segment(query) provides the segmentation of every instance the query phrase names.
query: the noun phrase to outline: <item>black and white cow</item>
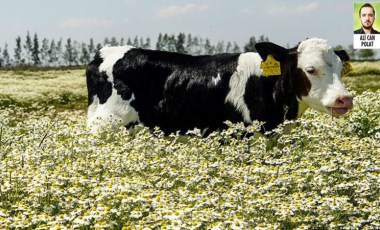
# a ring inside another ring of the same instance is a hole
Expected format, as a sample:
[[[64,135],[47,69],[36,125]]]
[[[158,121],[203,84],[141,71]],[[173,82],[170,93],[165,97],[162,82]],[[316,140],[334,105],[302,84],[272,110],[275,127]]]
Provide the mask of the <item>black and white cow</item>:
[[[269,42],[256,44],[257,53],[227,54],[193,56],[184,54],[135,48],[130,46],[113,47],[107,46],[101,49],[87,68],[88,106],[88,126],[94,133],[105,120],[111,121],[115,126],[122,125],[128,127],[140,123],[149,127],[159,126],[166,134],[179,130],[183,132],[195,128],[213,130],[224,128],[225,121],[250,123],[254,120],[264,121],[263,132],[273,129],[286,119],[296,119],[309,107],[322,112],[338,115],[346,113],[353,105],[353,98],[341,82],[342,63],[349,60],[346,51],[335,51],[322,39],[312,38],[302,42],[295,48],[287,49]],[[266,60],[269,54],[280,63],[281,74],[265,77],[260,66],[262,60]]]

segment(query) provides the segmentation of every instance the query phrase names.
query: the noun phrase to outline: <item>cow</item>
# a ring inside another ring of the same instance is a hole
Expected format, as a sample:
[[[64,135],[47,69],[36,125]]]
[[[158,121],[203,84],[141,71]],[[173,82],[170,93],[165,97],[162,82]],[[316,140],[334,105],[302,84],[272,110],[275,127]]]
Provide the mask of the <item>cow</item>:
[[[197,128],[209,132],[226,128],[225,121],[229,120],[234,123],[241,122],[248,125],[257,120],[263,122],[262,132],[270,131],[286,120],[293,120],[301,116],[308,107],[336,116],[344,114],[353,107],[353,97],[343,85],[341,79],[342,64],[350,60],[345,50],[334,51],[324,39],[310,38],[299,43],[295,48],[287,49],[270,42],[256,43],[256,52],[194,56],[186,54],[137,48],[130,46],[106,46],[100,49],[87,67],[86,73],[88,94],[88,113],[87,126],[95,133],[104,121],[110,121],[113,126],[124,126],[128,128],[140,124],[151,128],[159,127],[166,135],[177,131],[183,132]]]

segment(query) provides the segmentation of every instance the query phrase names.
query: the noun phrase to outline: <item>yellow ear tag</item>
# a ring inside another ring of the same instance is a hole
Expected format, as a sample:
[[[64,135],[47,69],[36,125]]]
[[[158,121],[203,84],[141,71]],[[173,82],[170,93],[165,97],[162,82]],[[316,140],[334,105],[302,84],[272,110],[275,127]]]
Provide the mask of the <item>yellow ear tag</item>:
[[[261,68],[263,72],[262,75],[268,77],[268,76],[277,75],[281,75],[281,71],[280,62],[274,59],[275,58],[271,55],[268,55],[266,60],[261,62],[260,68]]]
[[[352,65],[347,61],[345,61],[344,63],[343,61],[343,66],[341,72],[341,77],[348,75],[348,73],[352,71],[353,69]]]

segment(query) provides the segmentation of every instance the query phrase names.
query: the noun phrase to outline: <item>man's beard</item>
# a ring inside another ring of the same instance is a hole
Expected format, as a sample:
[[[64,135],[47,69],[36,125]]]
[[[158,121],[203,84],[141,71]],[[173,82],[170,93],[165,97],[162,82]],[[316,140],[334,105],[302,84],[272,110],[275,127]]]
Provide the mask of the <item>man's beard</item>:
[[[372,28],[372,24],[371,24],[368,26],[367,26],[363,24],[363,28],[366,29],[371,29]]]

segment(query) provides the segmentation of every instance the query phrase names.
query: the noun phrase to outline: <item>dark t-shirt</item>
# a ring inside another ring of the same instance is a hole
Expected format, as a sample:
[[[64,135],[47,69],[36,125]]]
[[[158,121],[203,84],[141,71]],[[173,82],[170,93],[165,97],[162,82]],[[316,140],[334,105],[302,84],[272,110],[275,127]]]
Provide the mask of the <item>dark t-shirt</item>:
[[[354,31],[354,34],[365,34],[364,30],[362,29],[364,28],[360,28],[360,29]],[[377,31],[372,28],[371,31],[370,35],[371,34],[380,34],[380,32]]]

